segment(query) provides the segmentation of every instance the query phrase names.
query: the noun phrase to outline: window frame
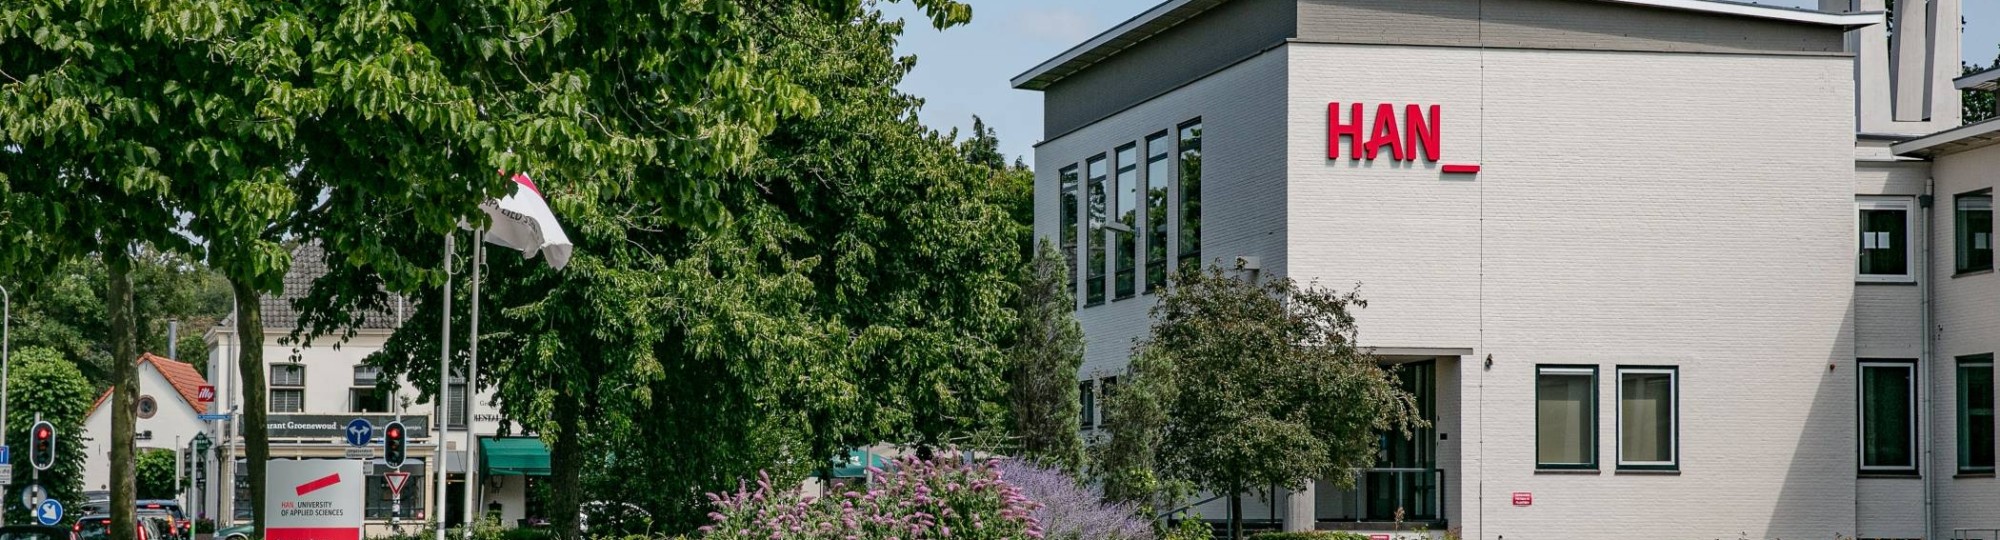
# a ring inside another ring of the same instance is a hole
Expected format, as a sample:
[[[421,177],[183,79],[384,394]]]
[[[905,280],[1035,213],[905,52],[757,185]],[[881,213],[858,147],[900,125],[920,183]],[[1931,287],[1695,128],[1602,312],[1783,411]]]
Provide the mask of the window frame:
[[[1990,271],[1994,269],[1994,251],[1993,196],[1992,189],[1986,188],[1953,195],[1952,232],[1954,243],[1954,275]],[[1974,239],[1965,236],[1966,231],[1962,226],[1964,219],[1962,206],[1967,200],[1981,198],[1986,199],[1988,219],[1988,230],[1984,231],[1987,236],[1987,260],[1983,266],[1974,266],[1968,265],[1969,252],[1974,249],[1970,245]]]
[[[1084,258],[1082,236],[1084,232],[1082,216],[1084,211],[1080,163],[1072,163],[1059,169],[1057,173],[1058,193],[1057,208],[1059,212],[1057,241],[1066,257],[1068,283],[1071,294],[1078,303],[1083,299],[1083,293],[1078,288],[1081,282],[1081,271]]]
[[[1142,290],[1143,256],[1141,228],[1144,223],[1143,211],[1144,205],[1140,189],[1144,184],[1140,167],[1144,161],[1138,140],[1114,147],[1111,157],[1106,228],[1111,238],[1107,243],[1109,254],[1107,258],[1111,267],[1107,274],[1110,281],[1107,292],[1112,302],[1134,298],[1140,295]],[[1131,209],[1122,204],[1127,193],[1132,194]],[[1129,268],[1121,264],[1129,252],[1131,261]],[[1129,213],[1133,223],[1125,223],[1124,218]]]
[[[1080,411],[1079,428],[1083,430],[1090,430],[1097,427],[1096,414],[1095,379],[1078,381]]]
[[[270,363],[268,367],[266,411],[270,413],[298,414],[306,412],[306,366],[300,363]],[[279,392],[298,393],[298,407],[294,410],[281,410],[277,406],[280,402],[276,397]],[[279,384],[278,372],[282,369],[292,369],[298,371],[297,384]]]
[[[1104,305],[1109,302],[1111,295],[1110,288],[1112,277],[1106,272],[1113,246],[1109,245],[1108,226],[1112,201],[1110,168],[1106,166],[1104,176],[1092,176],[1091,168],[1109,161],[1108,153],[1099,153],[1085,160],[1083,186],[1081,190],[1085,195],[1081,198],[1083,247],[1080,257],[1082,270],[1080,279],[1086,283],[1083,287],[1085,307]],[[1103,197],[1104,216],[1093,216],[1091,206],[1094,198]],[[1102,256],[1095,258],[1091,257],[1093,252],[1101,252]],[[1093,286],[1098,287],[1093,295]]]
[[[1540,470],[1599,470],[1601,446],[1599,434],[1601,427],[1601,405],[1600,373],[1598,365],[1574,364],[1537,364],[1535,374],[1536,393],[1535,398],[1535,469]],[[1541,426],[1539,385],[1544,375],[1566,376],[1570,377],[1588,376],[1591,393],[1588,401],[1592,418],[1585,434],[1590,441],[1587,463],[1549,463],[1541,461],[1540,453],[1541,441]]]
[[[1174,164],[1173,168],[1175,192],[1173,204],[1175,213],[1172,225],[1177,242],[1173,256],[1174,265],[1186,268],[1191,261],[1196,272],[1206,265],[1201,260],[1202,237],[1199,227],[1202,219],[1201,205],[1200,174],[1196,174],[1192,201],[1189,197],[1187,166],[1190,148],[1187,142],[1193,141],[1192,155],[1197,161],[1203,158],[1205,127],[1201,116],[1177,124],[1175,129]],[[1188,225],[1189,209],[1194,210],[1194,228]],[[1197,162],[1194,171],[1201,173],[1201,163]],[[1191,237],[1194,241],[1191,252],[1187,241]]]
[[[1993,423],[2000,395],[1994,386],[1996,382],[1994,370],[1994,355],[1990,353],[1957,356],[1954,372],[1954,409],[1955,415],[1956,471],[1961,474],[1993,474],[1997,468],[1991,463],[1984,466],[1967,466],[1970,446],[1968,427],[1973,426],[1970,422],[1971,410],[1967,405],[1965,378],[1965,372],[1969,369],[1983,369],[1987,371],[1989,390],[1986,406],[1988,411],[1988,430],[1995,430]],[[1989,437],[2000,439],[2000,432]],[[1998,454],[2000,450],[1988,448]],[[2000,454],[1994,460],[2000,461]]]
[[[1145,200],[1143,218],[1145,225],[1145,242],[1143,247],[1146,257],[1143,266],[1145,275],[1141,294],[1154,294],[1167,284],[1174,257],[1169,237],[1176,233],[1170,220],[1173,195],[1175,143],[1169,130],[1161,130],[1144,138],[1142,176],[1145,189]],[[1151,152],[1157,143],[1161,152],[1155,155]],[[1155,189],[1159,190],[1157,202],[1152,196]],[[1156,262],[1153,257],[1157,252],[1159,258]]]
[[[1919,423],[1923,412],[1919,408],[1921,403],[1918,364],[1917,359],[1864,358],[1857,360],[1857,401],[1856,462],[1860,472],[1864,474],[1919,474],[1923,449]],[[1867,382],[1866,373],[1869,368],[1900,368],[1908,371],[1907,388],[1908,412],[1906,437],[1909,443],[1909,465],[1868,465],[1867,460]]]
[[[1679,383],[1678,366],[1656,365],[1618,365],[1616,369],[1615,389],[1616,411],[1614,431],[1615,459],[1616,469],[1623,471],[1678,471],[1681,454],[1679,431],[1681,420],[1679,412]],[[1626,414],[1623,397],[1625,376],[1629,374],[1665,374],[1669,376],[1669,412],[1671,419],[1669,450],[1671,454],[1669,461],[1627,461],[1623,452],[1623,418]]]
[[[1914,199],[1909,197],[1889,196],[1863,196],[1856,199],[1854,215],[1856,228],[1851,238],[1857,242],[1854,272],[1855,280],[1862,283],[1910,283],[1916,280],[1915,270],[1917,266],[1916,250],[1911,248],[1912,241],[1918,234]],[[1904,252],[1905,266],[1903,274],[1865,274],[1861,272],[1860,263],[1863,247],[1860,239],[1861,227],[1860,218],[1861,212],[1870,210],[1879,211],[1900,211],[1904,213]]]

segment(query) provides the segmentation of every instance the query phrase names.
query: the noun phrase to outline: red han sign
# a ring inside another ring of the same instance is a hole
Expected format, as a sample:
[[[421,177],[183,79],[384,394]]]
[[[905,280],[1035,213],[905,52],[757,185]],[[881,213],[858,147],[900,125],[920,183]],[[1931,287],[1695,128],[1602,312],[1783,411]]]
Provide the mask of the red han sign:
[[[1373,118],[1363,118],[1367,107],[1360,103],[1349,104],[1344,116],[1341,102],[1331,102],[1328,107],[1327,124],[1328,136],[1327,159],[1338,159],[1341,154],[1341,138],[1348,138],[1349,158],[1357,160],[1375,160],[1386,147],[1390,158],[1401,161],[1415,161],[1420,149],[1426,161],[1437,162],[1441,151],[1441,106],[1409,104],[1401,108],[1402,118],[1398,118],[1398,107],[1389,103],[1375,105]]]
[[[1533,496],[1531,492],[1512,492],[1512,504],[1515,506],[1531,506],[1533,503]]]

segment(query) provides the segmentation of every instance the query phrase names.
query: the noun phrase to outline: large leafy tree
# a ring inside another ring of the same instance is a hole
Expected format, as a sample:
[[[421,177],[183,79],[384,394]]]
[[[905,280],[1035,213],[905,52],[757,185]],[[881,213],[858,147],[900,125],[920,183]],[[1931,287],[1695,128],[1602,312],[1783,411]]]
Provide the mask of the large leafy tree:
[[[1215,269],[1181,272],[1153,310],[1152,335],[1141,343],[1133,363],[1133,386],[1121,389],[1121,394],[1143,393],[1158,406],[1157,465],[1160,475],[1230,496],[1232,537],[1241,538],[1241,493],[1256,486],[1298,487],[1316,478],[1351,485],[1349,470],[1373,464],[1380,433],[1419,426],[1413,397],[1396,384],[1391,373],[1357,345],[1353,311],[1366,305],[1357,295],[1298,285],[1288,278],[1237,277]],[[1129,436],[1122,430],[1113,439]]]
[[[108,286],[108,273],[100,257],[90,256],[65,261],[47,275],[19,284],[14,293],[12,340],[14,348],[47,347],[60,352],[64,358],[75,359],[78,368],[97,387],[108,383],[113,369],[104,294]],[[168,351],[167,332],[169,321],[180,320],[181,333],[177,344],[181,359],[205,368],[206,353],[201,333],[228,315],[230,300],[228,284],[217,274],[180,255],[142,249],[134,260],[133,279],[138,350],[164,355]]]

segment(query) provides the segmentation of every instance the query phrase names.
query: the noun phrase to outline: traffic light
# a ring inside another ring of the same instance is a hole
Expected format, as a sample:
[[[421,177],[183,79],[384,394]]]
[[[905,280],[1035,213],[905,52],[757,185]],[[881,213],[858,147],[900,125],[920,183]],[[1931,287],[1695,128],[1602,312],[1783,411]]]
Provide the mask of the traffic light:
[[[56,434],[53,425],[46,421],[41,421],[34,424],[31,430],[30,463],[36,470],[47,470],[52,466],[55,458],[55,442]]]
[[[384,429],[384,459],[387,465],[393,468],[400,468],[406,460],[406,449],[407,443],[404,425],[400,421],[387,424]]]

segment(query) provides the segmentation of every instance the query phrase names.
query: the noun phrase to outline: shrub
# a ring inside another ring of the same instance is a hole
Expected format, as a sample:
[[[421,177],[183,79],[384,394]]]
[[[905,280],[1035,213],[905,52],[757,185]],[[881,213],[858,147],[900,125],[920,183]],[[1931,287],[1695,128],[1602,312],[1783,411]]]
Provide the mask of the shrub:
[[[1077,480],[1060,471],[1021,461],[1007,461],[1000,466],[1004,480],[1020,488],[1022,494],[1040,506],[1033,514],[1049,540],[1152,540],[1155,535],[1149,522],[1138,518],[1136,504],[1109,504],[1079,484]]]
[[[1193,518],[1181,520],[1166,532],[1165,540],[1214,540],[1214,530],[1211,525],[1197,516]]]
[[[1043,539],[1043,531],[1032,513],[1040,506],[1023,495],[1019,488],[1003,480],[997,460],[974,465],[947,458],[927,461],[904,457],[890,472],[870,467],[866,492],[849,491],[822,499],[803,496],[796,490],[776,490],[762,473],[754,489],[742,484],[735,494],[709,494],[716,511],[709,513],[714,522],[700,529],[705,540],[896,540],[929,537],[962,540],[1011,540],[1023,538]]]
[[[1346,531],[1311,531],[1309,532],[1269,532],[1254,534],[1249,537],[1253,540],[1368,540],[1368,536],[1358,533]]]

